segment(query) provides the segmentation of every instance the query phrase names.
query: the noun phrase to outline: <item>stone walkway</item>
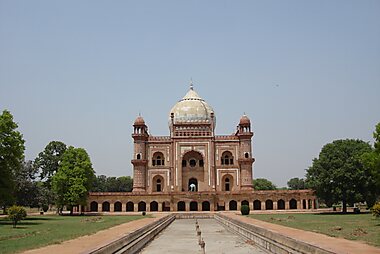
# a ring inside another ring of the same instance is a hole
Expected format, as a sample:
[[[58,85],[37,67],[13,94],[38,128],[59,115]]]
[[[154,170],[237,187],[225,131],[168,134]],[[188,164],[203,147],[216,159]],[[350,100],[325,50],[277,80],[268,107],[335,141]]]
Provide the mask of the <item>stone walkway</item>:
[[[176,220],[163,231],[139,253],[144,254],[159,254],[163,253],[167,254],[190,253],[202,253],[198,241],[195,225],[195,219],[181,219]],[[197,219],[202,233],[202,237],[206,243],[205,247],[206,253],[231,254],[263,254],[267,253],[257,247],[246,243],[242,238],[228,231],[214,219]]]
[[[380,249],[357,241],[352,241],[340,238],[329,237],[329,236],[313,232],[300,230],[275,224],[269,223],[251,218],[245,217],[235,213],[226,213],[225,215],[237,220],[260,227],[264,228],[273,232],[275,232],[303,242],[309,243],[310,244],[335,253],[344,254],[356,254],[360,253],[371,254],[380,254]]]

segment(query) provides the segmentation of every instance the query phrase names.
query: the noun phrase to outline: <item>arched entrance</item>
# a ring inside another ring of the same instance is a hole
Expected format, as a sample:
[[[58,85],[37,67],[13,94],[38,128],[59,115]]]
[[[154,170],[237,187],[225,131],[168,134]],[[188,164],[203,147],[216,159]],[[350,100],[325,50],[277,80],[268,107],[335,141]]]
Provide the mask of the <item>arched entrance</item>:
[[[121,212],[122,210],[122,203],[118,201],[119,202],[115,202],[114,207],[114,211],[117,212]]]
[[[156,201],[152,201],[150,204],[150,211],[158,211],[158,203]]]
[[[133,212],[134,210],[134,203],[132,202],[127,202],[126,207],[126,211],[129,212]]]
[[[243,200],[242,202],[241,200],[241,205],[245,205],[249,206],[249,201],[245,200]]]
[[[261,210],[261,201],[260,200],[256,200],[253,202],[254,208],[253,206],[254,210]]]
[[[281,199],[279,201],[278,199],[277,205],[277,209],[280,210],[284,210],[285,208],[285,201]]]
[[[152,186],[153,192],[162,192],[164,189],[164,180],[162,176],[158,175],[154,177],[152,181]]]
[[[188,190],[192,192],[194,192],[198,191],[198,182],[196,178],[190,178],[188,184]]]
[[[138,203],[138,209],[139,213],[141,211],[146,211],[146,203],[142,201]]]
[[[196,201],[192,201],[191,203],[190,201],[190,211],[198,211],[198,203]]]
[[[94,201],[90,203],[90,211],[93,212],[98,212],[98,203]]]
[[[229,203],[229,210],[237,210],[237,202],[235,200],[231,200]]]
[[[186,211],[185,202],[183,201],[179,201],[177,204],[177,211]]]
[[[297,201],[295,199],[291,199],[289,202],[289,208],[292,209],[297,209]]]
[[[233,183],[233,177],[231,175],[227,174],[228,175],[223,176],[222,181],[222,190],[225,191],[232,191]]]
[[[268,210],[273,210],[273,201],[271,200],[266,200],[265,205],[265,209]]]
[[[109,212],[110,210],[110,203],[106,201],[104,203],[103,201],[102,207],[102,211],[105,212]]]
[[[207,201],[203,201],[202,204],[202,211],[210,211],[210,203]]]
[[[192,150],[184,154],[182,158],[182,171],[181,169],[182,177],[182,191],[202,191],[202,186],[206,186],[204,178],[204,160],[202,154],[196,151]]]

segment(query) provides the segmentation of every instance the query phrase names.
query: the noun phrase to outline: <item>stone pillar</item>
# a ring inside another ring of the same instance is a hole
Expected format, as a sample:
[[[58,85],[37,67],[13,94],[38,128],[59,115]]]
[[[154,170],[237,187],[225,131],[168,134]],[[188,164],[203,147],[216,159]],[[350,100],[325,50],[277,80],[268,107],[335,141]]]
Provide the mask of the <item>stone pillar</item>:
[[[278,208],[277,201],[273,201],[273,210],[278,210]]]
[[[149,211],[150,213],[150,204],[148,201],[146,204],[146,212],[148,212]]]
[[[303,209],[303,200],[301,199],[302,200],[298,200],[297,203],[297,208],[299,209]]]
[[[266,210],[265,203],[265,201],[262,201],[261,204],[261,210]]]
[[[190,211],[190,202],[185,202],[185,211]]]
[[[238,201],[237,204],[237,211],[240,211],[241,209],[241,202]]]
[[[210,211],[215,211],[215,206],[214,202],[210,202]]]
[[[227,211],[231,210],[229,208],[229,202],[225,202],[225,210]]]
[[[249,202],[249,206],[251,211],[255,210],[254,209],[254,207],[253,202]]]
[[[289,202],[291,201],[287,200],[289,201],[285,201],[285,210],[289,210],[290,207]]]
[[[98,212],[102,212],[102,203],[99,202],[98,205]]]
[[[137,212],[138,210],[138,202],[136,203],[134,203],[134,212]]]
[[[198,207],[198,211],[202,211],[202,202],[201,201],[197,203]]]
[[[162,208],[163,208],[162,202],[158,202],[158,211],[162,212]]]
[[[126,203],[124,203],[126,202],[122,203],[122,212],[126,212]]]
[[[110,212],[114,212],[114,203],[110,202]]]

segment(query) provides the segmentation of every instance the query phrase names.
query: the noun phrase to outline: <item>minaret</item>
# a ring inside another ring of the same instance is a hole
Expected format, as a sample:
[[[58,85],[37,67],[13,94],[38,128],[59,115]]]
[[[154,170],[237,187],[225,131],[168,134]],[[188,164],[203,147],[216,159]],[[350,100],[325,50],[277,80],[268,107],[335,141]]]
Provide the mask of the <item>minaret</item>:
[[[252,155],[252,147],[251,143],[252,143],[253,132],[251,132],[251,123],[249,118],[244,114],[241,118],[238,126],[236,135],[238,136],[240,141],[239,158],[238,160],[239,162],[241,174],[241,190],[252,190],[253,188],[252,180],[253,174],[252,165],[255,160]]]
[[[134,153],[133,158],[131,162],[133,165],[133,188],[132,192],[146,192],[146,181],[147,162],[148,164],[147,156],[147,152],[146,144],[149,138],[148,129],[143,118],[140,116],[138,116],[135,121],[133,126],[134,130],[132,136],[134,140]]]

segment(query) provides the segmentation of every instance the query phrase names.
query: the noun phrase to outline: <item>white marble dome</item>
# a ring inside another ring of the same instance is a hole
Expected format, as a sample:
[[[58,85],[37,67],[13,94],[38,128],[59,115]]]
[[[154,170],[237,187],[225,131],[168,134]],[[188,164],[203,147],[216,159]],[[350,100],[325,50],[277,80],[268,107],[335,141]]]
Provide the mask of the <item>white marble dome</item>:
[[[181,123],[211,123],[212,119],[211,118],[211,113],[214,113],[212,107],[208,105],[206,101],[201,98],[194,90],[192,86],[187,93],[180,101],[176,103],[170,111],[169,116],[169,125],[171,121],[171,116],[173,112],[174,116],[174,124]],[[214,124],[215,122],[215,114],[214,116]]]

